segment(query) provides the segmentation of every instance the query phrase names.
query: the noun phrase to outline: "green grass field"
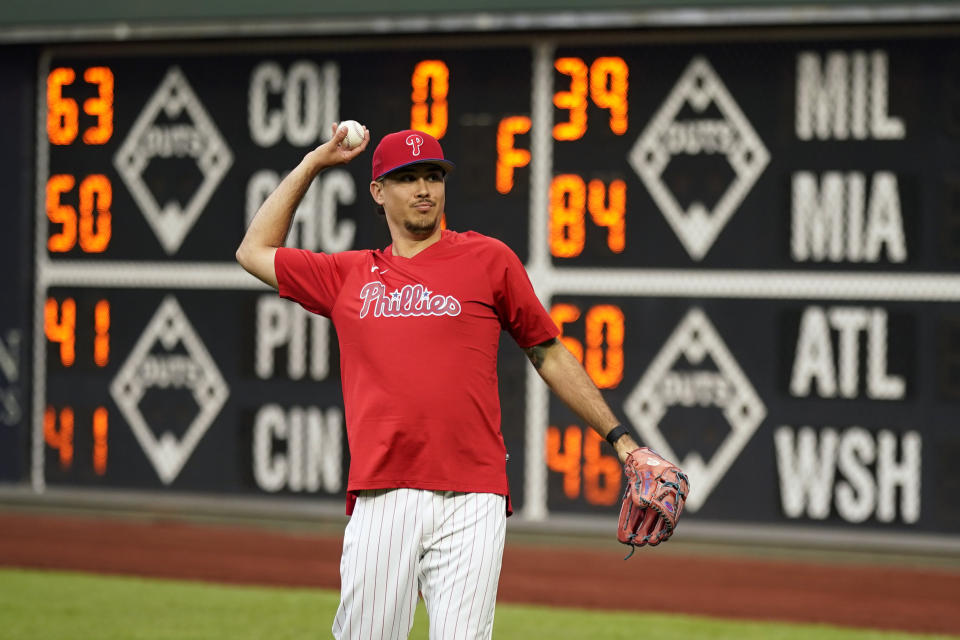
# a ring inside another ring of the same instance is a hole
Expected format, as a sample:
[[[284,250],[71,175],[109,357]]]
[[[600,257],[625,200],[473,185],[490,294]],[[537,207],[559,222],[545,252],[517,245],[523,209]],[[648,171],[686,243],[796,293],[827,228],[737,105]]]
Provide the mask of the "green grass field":
[[[336,592],[310,589],[267,588],[47,571],[0,569],[0,640],[230,640],[327,638],[338,600]],[[639,637],[699,638],[753,640],[768,639],[797,640],[810,638],[848,640],[949,637],[843,629],[823,626],[717,620],[703,617],[591,611],[501,604],[497,609],[494,637],[498,640],[580,640],[589,638],[632,639]],[[428,639],[426,615],[421,602],[411,639]]]

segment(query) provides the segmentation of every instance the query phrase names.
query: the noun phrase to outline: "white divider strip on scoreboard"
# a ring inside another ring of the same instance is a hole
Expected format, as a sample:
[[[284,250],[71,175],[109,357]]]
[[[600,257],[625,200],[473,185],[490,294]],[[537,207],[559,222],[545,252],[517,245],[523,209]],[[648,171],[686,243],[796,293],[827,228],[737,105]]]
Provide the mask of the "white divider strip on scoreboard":
[[[625,269],[593,268],[556,268],[548,266],[537,272],[536,286],[541,295],[565,294],[670,297],[761,299],[870,300],[924,302],[960,302],[960,275],[944,273],[873,272],[869,273],[789,271]]]
[[[553,170],[552,139],[553,114],[552,109],[552,79],[555,44],[541,40],[534,46],[532,60],[531,123],[531,183],[529,221],[529,258],[527,267],[531,274],[531,281],[540,299],[545,305],[549,305],[550,292],[541,287],[541,280],[533,275],[550,269],[547,232],[548,193]],[[544,520],[547,516],[547,474],[545,454],[545,437],[549,414],[549,391],[533,367],[527,367],[526,380],[524,483],[523,518],[532,521]]]
[[[90,286],[116,288],[165,288],[188,289],[267,290],[268,286],[246,272],[237,263],[205,262],[143,262],[121,261],[93,264],[82,261],[58,260],[38,264],[38,280],[42,279],[46,287],[59,286]]]
[[[46,374],[46,355],[47,343],[44,334],[44,306],[39,303],[46,295],[46,286],[40,276],[44,271],[43,266],[46,262],[46,185],[49,175],[49,151],[46,138],[46,93],[37,90],[37,160],[35,239],[34,257],[35,261],[33,315],[33,363],[31,469],[31,486],[38,494],[45,490],[45,446],[43,426],[43,417],[46,394],[45,382]],[[38,60],[38,76],[37,87],[45,87],[50,65],[51,52],[44,50]]]
[[[527,265],[542,300],[556,294],[668,297],[817,300],[871,300],[921,302],[960,302],[960,275],[943,273],[904,273],[882,272],[867,273],[827,272],[665,269],[556,268],[544,263],[531,246],[531,262]],[[269,288],[236,264],[207,262],[136,262],[118,261],[107,264],[65,260],[44,262],[42,258],[38,274],[45,286],[90,286],[116,288],[159,288],[257,290]],[[539,222],[531,228],[531,244],[542,239],[536,231]]]

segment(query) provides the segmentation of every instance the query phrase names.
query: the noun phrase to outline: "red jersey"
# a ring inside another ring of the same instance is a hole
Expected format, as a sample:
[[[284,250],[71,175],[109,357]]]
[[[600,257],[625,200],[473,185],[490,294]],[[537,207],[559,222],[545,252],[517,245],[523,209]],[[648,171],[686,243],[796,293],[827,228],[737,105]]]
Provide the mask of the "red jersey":
[[[311,312],[330,317],[338,334],[347,435],[351,458],[347,490],[347,513],[351,514],[356,491],[399,487],[508,495],[505,447],[501,431],[497,373],[497,354],[501,329],[508,331],[522,349],[556,337],[559,331],[537,298],[524,268],[515,254],[502,242],[474,232],[458,233],[444,229],[440,240],[412,258],[394,256],[391,248],[327,254],[284,248],[277,250],[275,266],[281,296],[295,301]]]

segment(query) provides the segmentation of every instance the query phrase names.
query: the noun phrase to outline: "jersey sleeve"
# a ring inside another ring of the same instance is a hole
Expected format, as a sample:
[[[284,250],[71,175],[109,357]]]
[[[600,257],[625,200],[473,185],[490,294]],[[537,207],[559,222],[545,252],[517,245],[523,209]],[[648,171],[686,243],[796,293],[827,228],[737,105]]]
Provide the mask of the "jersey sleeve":
[[[494,298],[497,311],[502,326],[514,339],[521,348],[527,348],[559,336],[559,330],[537,297],[525,269],[516,254],[502,243],[498,243],[500,247],[494,271]]]
[[[298,303],[309,311],[326,316],[330,315],[343,284],[345,273],[351,262],[346,254],[334,254],[316,253],[301,249],[280,247],[276,253],[274,263],[278,284],[278,291],[280,296]]]

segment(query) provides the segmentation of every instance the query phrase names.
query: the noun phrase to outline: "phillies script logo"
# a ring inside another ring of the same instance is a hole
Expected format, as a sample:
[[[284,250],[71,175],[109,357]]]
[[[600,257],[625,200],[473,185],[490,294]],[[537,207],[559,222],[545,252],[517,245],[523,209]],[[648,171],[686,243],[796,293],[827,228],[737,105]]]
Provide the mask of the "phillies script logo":
[[[412,134],[407,137],[405,141],[407,145],[412,147],[412,156],[420,156],[420,149],[424,141],[422,137],[418,135]]]
[[[444,315],[457,316],[461,313],[461,304],[454,296],[435,295],[421,284],[406,285],[400,289],[396,289],[388,295],[384,283],[377,281],[372,281],[363,286],[360,293],[363,304],[359,318],[365,318],[372,308],[374,317],[393,317],[438,316]]]

